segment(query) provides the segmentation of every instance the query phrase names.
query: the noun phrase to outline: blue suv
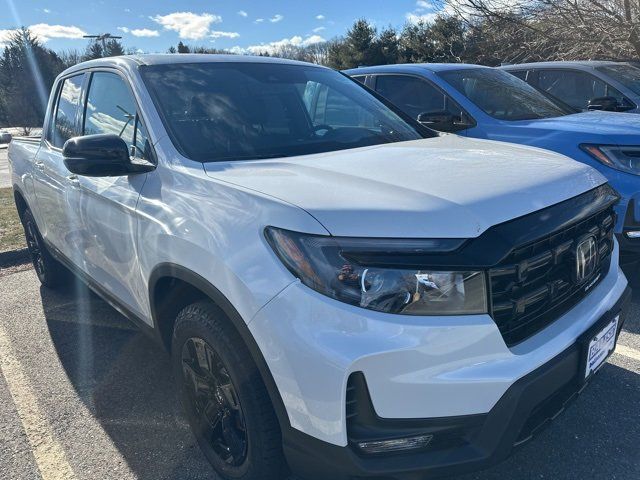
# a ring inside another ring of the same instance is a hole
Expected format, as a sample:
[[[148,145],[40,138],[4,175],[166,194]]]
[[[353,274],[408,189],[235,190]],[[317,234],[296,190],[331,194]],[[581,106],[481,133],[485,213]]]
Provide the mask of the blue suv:
[[[571,62],[545,62],[511,65],[500,67],[538,89],[553,96],[558,99],[581,111],[592,110],[601,110],[634,113],[640,113],[640,70],[637,63],[604,61],[575,61]]]
[[[634,263],[640,259],[640,137],[640,116],[601,111],[580,112],[533,87],[503,70],[474,65],[454,64],[403,64],[358,68],[344,72],[387,99],[407,114],[433,129],[471,137],[509,142],[534,146],[558,152],[595,168],[603,174],[622,196],[617,212],[618,218],[616,229],[621,247],[621,263]]]

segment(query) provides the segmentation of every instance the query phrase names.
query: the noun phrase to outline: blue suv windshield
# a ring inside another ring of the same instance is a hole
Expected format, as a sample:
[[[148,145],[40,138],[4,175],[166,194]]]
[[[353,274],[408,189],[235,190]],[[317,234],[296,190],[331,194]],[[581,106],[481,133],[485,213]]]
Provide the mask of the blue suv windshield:
[[[440,72],[438,75],[487,114],[497,119],[511,121],[550,118],[562,116],[575,112],[558,104],[525,82],[505,71],[486,68],[474,68]]]
[[[141,74],[172,140],[180,152],[189,158],[203,162],[286,157],[419,139],[435,135],[394,111],[356,82],[333,70],[314,66],[253,62],[204,62],[144,66],[140,67]]]

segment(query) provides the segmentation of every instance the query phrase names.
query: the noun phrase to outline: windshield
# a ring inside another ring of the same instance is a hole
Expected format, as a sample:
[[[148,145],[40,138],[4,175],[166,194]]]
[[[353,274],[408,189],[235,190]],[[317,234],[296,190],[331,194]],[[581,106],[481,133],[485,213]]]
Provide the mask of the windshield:
[[[495,69],[479,68],[440,72],[439,75],[457,90],[464,95],[487,114],[497,119],[511,121],[549,118],[567,115],[574,112],[559,105],[525,82],[505,71]]]
[[[620,64],[616,65],[609,65],[596,68],[599,71],[606,74],[623,85],[628,88],[636,94],[640,95],[640,68],[635,67],[628,64]]]
[[[266,63],[212,62],[206,63],[172,64],[141,67],[141,73],[176,147],[189,158],[204,162],[294,156],[424,138],[428,134],[404,120],[358,84],[333,70],[312,66]]]

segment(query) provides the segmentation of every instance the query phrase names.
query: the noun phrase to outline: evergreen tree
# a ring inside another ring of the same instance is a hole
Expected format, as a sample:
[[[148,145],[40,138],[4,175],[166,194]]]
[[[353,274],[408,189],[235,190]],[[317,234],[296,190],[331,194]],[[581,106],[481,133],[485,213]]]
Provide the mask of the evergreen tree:
[[[96,59],[104,57],[104,52],[101,43],[96,41],[92,41],[87,48],[83,60],[89,60]]]
[[[0,107],[3,111],[3,122],[8,125],[27,128],[42,125],[50,91],[56,76],[64,69],[64,64],[54,52],[43,47],[40,43],[27,29],[23,27],[11,36],[0,59],[0,96],[3,100]]]
[[[111,39],[106,42],[103,54],[104,57],[108,57],[124,55],[125,53],[123,45],[116,39]]]

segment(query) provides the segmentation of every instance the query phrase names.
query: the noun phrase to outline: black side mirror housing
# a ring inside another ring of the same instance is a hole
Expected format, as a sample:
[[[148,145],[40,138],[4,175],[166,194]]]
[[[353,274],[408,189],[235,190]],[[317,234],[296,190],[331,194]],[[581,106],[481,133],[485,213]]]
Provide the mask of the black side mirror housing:
[[[94,177],[120,176],[144,173],[155,169],[155,165],[145,160],[132,160],[129,155],[127,144],[118,136],[114,134],[98,134],[96,135],[89,135],[72,138],[66,141],[62,150],[65,165],[70,172],[80,175]]]
[[[462,117],[460,115],[456,115],[446,111],[435,111],[433,112],[425,112],[418,115],[417,120],[420,123],[432,129],[445,132],[454,132],[468,128],[469,125],[463,123]]]
[[[589,110],[617,111],[619,110],[620,105],[618,101],[615,97],[609,96],[605,96],[603,97],[599,97],[589,100],[587,108]]]

